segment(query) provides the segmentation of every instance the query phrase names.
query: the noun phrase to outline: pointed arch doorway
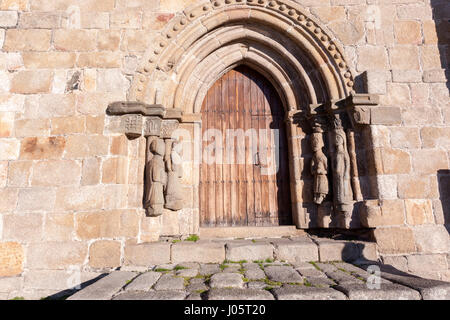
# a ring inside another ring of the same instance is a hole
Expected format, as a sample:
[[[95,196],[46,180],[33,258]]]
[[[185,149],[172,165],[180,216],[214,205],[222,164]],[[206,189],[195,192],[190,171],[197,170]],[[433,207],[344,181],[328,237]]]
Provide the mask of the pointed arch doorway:
[[[208,91],[201,108],[202,124],[202,157],[199,189],[200,227],[247,226],[275,226],[292,224],[287,141],[284,109],[278,93],[269,81],[259,73],[243,64],[225,73]]]

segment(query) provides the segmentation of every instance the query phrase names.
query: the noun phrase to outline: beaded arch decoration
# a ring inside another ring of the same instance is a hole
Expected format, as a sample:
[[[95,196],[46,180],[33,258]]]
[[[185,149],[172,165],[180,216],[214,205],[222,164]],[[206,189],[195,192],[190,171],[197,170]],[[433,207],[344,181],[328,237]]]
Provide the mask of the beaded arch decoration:
[[[343,51],[335,37],[315,19],[307,15],[299,5],[288,0],[213,0],[192,5],[173,17],[145,53],[140,66],[133,79],[128,100],[152,104],[161,104],[168,108],[179,108],[185,114],[200,112],[201,105],[209,87],[226,72],[240,64],[246,64],[264,75],[277,89],[285,107],[289,111],[301,110],[311,105],[345,98],[353,93],[354,77],[344,58]]]

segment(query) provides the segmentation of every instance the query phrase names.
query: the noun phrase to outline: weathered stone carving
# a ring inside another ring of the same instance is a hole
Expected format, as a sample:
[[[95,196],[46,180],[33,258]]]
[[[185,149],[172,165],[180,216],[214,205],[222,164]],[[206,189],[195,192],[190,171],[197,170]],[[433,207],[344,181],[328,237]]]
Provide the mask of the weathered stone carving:
[[[122,116],[121,123],[121,125],[122,129],[127,136],[132,137],[138,137],[140,136],[142,132],[142,128],[143,120],[141,115],[137,114],[130,114]]]
[[[167,186],[165,189],[165,208],[176,211],[182,209],[183,205],[183,199],[180,179],[182,176],[181,157],[178,151],[178,146],[180,146],[177,142],[171,139],[166,139],[166,148],[165,161],[167,173]]]
[[[314,153],[311,164],[311,170],[314,177],[314,183],[313,187],[314,197],[314,202],[317,204],[321,204],[327,195],[329,191],[329,187],[327,175],[328,169],[328,163],[327,158],[321,149],[325,146],[324,145],[322,134],[323,133],[318,131],[314,132],[311,138],[311,146]]]
[[[162,121],[160,118],[156,117],[147,117],[145,123],[143,132],[144,136],[159,136],[161,131]]]
[[[333,166],[333,180],[334,202],[336,211],[346,215],[352,210],[351,206],[353,198],[350,177],[351,164],[347,146],[346,135],[339,117],[335,115],[334,124],[335,127],[333,131],[334,140]]]
[[[150,144],[148,155],[148,159],[146,167],[145,181],[146,183],[144,208],[149,216],[158,216],[163,213],[164,199],[164,191],[167,181],[167,175],[163,158],[165,153],[165,144],[163,140],[159,138],[155,138]]]

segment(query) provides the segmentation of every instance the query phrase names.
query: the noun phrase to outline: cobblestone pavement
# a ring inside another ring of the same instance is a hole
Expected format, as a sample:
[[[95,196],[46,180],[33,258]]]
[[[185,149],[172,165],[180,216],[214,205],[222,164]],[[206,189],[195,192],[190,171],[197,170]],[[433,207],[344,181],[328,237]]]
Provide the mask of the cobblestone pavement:
[[[294,264],[269,259],[250,261],[225,261],[219,264],[187,263],[157,265],[142,273],[127,271],[114,271],[105,277],[79,291],[67,299],[72,300],[184,300],[347,300],[356,300],[367,299],[372,300],[387,299],[391,300],[450,299],[450,283],[420,278],[405,274],[401,275],[386,272],[382,267],[379,278],[365,265],[359,266],[343,262],[303,262]]]

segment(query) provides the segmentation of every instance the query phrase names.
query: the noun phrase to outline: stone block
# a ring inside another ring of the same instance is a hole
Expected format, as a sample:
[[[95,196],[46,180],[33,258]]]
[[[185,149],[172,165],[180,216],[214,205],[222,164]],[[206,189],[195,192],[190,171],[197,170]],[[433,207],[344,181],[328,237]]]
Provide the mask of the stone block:
[[[98,212],[93,212],[79,213],[75,215],[76,235],[81,239],[87,240],[91,239],[104,238],[112,238],[120,236],[120,211],[100,211]]]
[[[273,290],[274,294],[277,300],[346,300],[346,296],[342,292],[329,288],[321,288],[301,286],[284,286],[286,287],[278,288]]]
[[[103,205],[103,191],[104,189],[102,185],[97,185],[93,186],[71,187],[59,187],[56,196],[55,208],[58,210],[62,210],[66,211],[73,210],[79,211],[101,209]]]
[[[7,29],[6,35],[3,47],[3,51],[46,51],[50,49],[51,43],[51,30],[33,29]]]
[[[14,161],[9,164],[8,173],[8,178],[7,185],[13,187],[25,187],[29,185],[29,178],[31,174],[32,161]]]
[[[411,127],[389,127],[390,135],[390,140],[392,148],[411,149],[415,149],[420,148],[421,144],[421,138],[419,132],[419,128]]]
[[[432,205],[432,200],[412,199],[405,199],[406,216],[406,220],[409,225],[419,225],[431,223],[434,223],[434,219]]]
[[[408,271],[408,265],[407,258],[404,256],[382,256],[383,264],[391,266],[396,269],[406,272]]]
[[[269,279],[276,282],[289,283],[303,283],[303,279],[302,277],[293,267],[289,266],[278,266],[275,265],[271,266],[267,266],[263,269],[265,273]]]
[[[83,264],[86,258],[88,250],[86,243],[75,241],[62,242],[56,241],[52,241],[50,242],[45,242],[33,243],[28,246],[26,265],[28,269],[59,269],[66,268],[73,265],[79,265]]]
[[[0,199],[0,211],[1,213],[5,213],[10,211],[14,211],[16,209],[18,201],[18,192],[19,190],[15,188],[8,188],[4,189],[1,189],[2,195]]]
[[[128,28],[139,29],[142,25],[142,11],[134,8],[129,8],[127,9],[114,10],[111,14],[110,18],[110,22],[111,28]]]
[[[450,149],[450,127],[423,127],[420,132],[422,141],[422,148],[430,148],[441,147],[445,149]]]
[[[420,226],[416,226],[413,228],[413,232],[418,252],[429,253],[445,253],[450,252],[450,239],[447,229],[442,225],[422,225]]]
[[[414,290],[407,287],[396,284],[386,283],[380,284],[380,289],[371,289],[365,284],[351,284],[339,285],[335,287],[335,289],[343,292],[351,300],[420,300],[421,298],[419,292]]]
[[[274,300],[273,296],[266,290],[247,289],[227,288],[216,288],[208,291],[208,300]]]
[[[63,29],[58,29],[54,31],[53,39],[55,50],[66,51],[92,51],[96,49],[96,30],[87,30],[75,29],[71,30]]]
[[[20,189],[19,194],[17,209],[19,211],[52,211],[54,207],[55,203],[56,195],[56,191],[54,188],[42,187],[33,187],[35,188]],[[42,200],[45,199],[45,201]]]
[[[15,114],[12,112],[0,112],[0,138],[8,137],[12,137],[11,136],[14,130],[14,122]]]
[[[379,46],[362,46],[357,49],[358,58],[357,67],[358,71],[375,70],[385,70],[389,69],[388,62],[387,52],[385,47]],[[385,77],[382,72],[376,71],[379,74],[371,73],[366,73],[366,76],[369,75],[370,80],[376,82],[381,82],[374,87],[372,86],[376,83],[371,83],[370,89],[380,89],[375,91],[382,91],[380,92],[372,92],[368,91],[368,93],[377,93],[382,94],[386,92],[383,92],[383,76],[384,78],[384,86],[387,79]]]
[[[95,52],[91,53],[80,53],[77,62],[77,66],[81,68],[117,68],[121,67],[121,57],[120,53],[114,52]]]
[[[19,156],[20,141],[16,139],[2,138],[0,140],[0,160],[16,160]]]
[[[60,117],[71,116],[75,114],[75,95],[70,93],[65,94],[51,94],[41,95],[39,98],[39,102],[37,105],[33,105],[33,109],[27,111],[27,115],[31,118],[47,118]]]
[[[81,176],[81,168],[80,164],[75,161],[69,160],[51,160],[47,161],[39,161],[33,164],[33,174],[31,180],[31,186],[50,186],[73,185],[79,184]]]
[[[50,131],[50,119],[25,119],[21,120],[15,120],[15,137],[35,136],[48,135]]]
[[[25,138],[21,141],[20,148],[20,159],[29,160],[50,159],[54,159],[61,158],[62,154],[65,149],[66,142],[65,138],[61,136],[55,137],[29,137]]]
[[[397,125],[401,123],[401,111],[399,107],[377,107],[371,109],[371,124],[378,125]]]
[[[61,13],[57,12],[23,12],[20,16],[19,24],[19,28],[24,29],[30,29],[34,28],[39,29],[55,29],[61,27],[61,19],[62,21]]]
[[[447,266],[446,255],[442,254],[429,254],[431,255],[425,254],[427,255],[409,255],[406,257],[408,262],[408,267],[409,271],[414,273],[419,272],[427,272],[440,271],[447,270]]]
[[[73,68],[75,65],[76,55],[75,53],[59,52],[23,52],[22,55],[24,65],[28,69],[52,69]]]
[[[115,51],[119,49],[119,46],[121,38],[121,31],[119,30],[99,30],[98,33],[97,40],[97,44],[98,50],[104,50]]]
[[[69,297],[67,300],[109,300],[116,293],[126,285],[128,281],[132,280],[136,277],[136,273],[125,271],[117,271],[111,273],[105,277],[102,278],[89,286]]]
[[[210,287],[213,288],[243,288],[244,283],[242,277],[242,275],[238,273],[217,273],[212,276],[210,280]]]
[[[383,165],[383,172],[386,174],[405,174],[410,173],[411,169],[411,161],[409,153],[406,152],[399,149],[382,148],[381,153]]]
[[[53,72],[48,70],[39,70],[33,71],[28,70],[24,71],[20,71],[13,76],[11,83],[11,93],[27,94],[46,93],[50,92],[51,85],[53,80]]]
[[[100,135],[72,135],[67,137],[66,152],[64,156],[66,158],[85,158],[89,157],[105,155],[108,153],[108,149],[109,141],[108,137]]]
[[[45,215],[44,230],[44,240],[49,241],[67,241],[72,240],[74,229],[74,215],[71,213],[56,214],[54,213],[49,213]]]
[[[396,46],[387,50],[389,51],[390,64],[393,70],[420,70],[419,57],[419,52],[417,46],[409,45],[402,45],[400,46]]]
[[[184,283],[184,279],[180,277],[176,277],[170,274],[166,274],[162,275],[154,286],[155,291],[177,290],[184,290],[185,288]]]
[[[403,83],[407,82],[412,83],[422,82],[422,72],[419,70],[392,70],[392,78],[393,82]]]
[[[90,245],[89,250],[89,265],[93,268],[103,269],[120,267],[121,261],[121,243],[118,241],[105,240],[101,240],[95,242]]]
[[[447,169],[449,165],[447,159],[447,155],[445,151],[438,149],[423,149],[415,151],[411,153],[413,165],[414,172],[418,174],[437,174],[438,170]]]
[[[387,91],[386,86],[386,82],[391,79],[390,78],[390,74],[389,73],[385,71],[381,71],[369,70],[370,71],[366,71],[362,74],[364,83],[365,89],[369,94],[386,94]],[[386,53],[383,50],[384,54]]]
[[[264,242],[255,242],[255,243],[248,241],[237,241],[235,242],[230,242],[226,244],[226,259],[232,261],[238,261],[245,260],[250,261],[259,260],[274,259],[274,249],[272,244]]]
[[[80,133],[84,133],[85,129],[85,117],[75,116],[69,117],[51,118],[51,134],[54,135],[69,134]]]
[[[279,260],[283,260],[294,263],[295,262],[300,262],[317,261],[319,257],[318,253],[318,249],[317,245],[308,239],[303,240],[291,241],[286,241],[274,243],[275,251],[275,257]]]
[[[23,270],[24,253],[23,248],[21,244],[16,242],[0,242],[0,277],[9,277],[21,274]]]
[[[141,274],[137,277],[129,284],[125,287],[126,292],[127,291],[149,291],[152,287],[159,279],[161,277],[161,273],[152,271],[151,271],[146,272]]]
[[[374,234],[380,253],[385,254],[393,254],[408,253],[412,253],[416,251],[415,241],[412,229],[407,227],[392,227],[390,228],[378,228],[374,230]]]
[[[154,265],[169,263],[171,260],[171,243],[162,243],[154,242],[156,243],[134,244],[126,244],[124,251],[124,264],[130,266],[144,266],[148,267]]]
[[[394,31],[395,35],[396,43],[401,44],[413,44],[417,45],[422,44],[422,40],[421,23],[418,21],[410,21],[407,20],[403,21],[398,21],[394,23]]]
[[[402,200],[366,200],[365,203],[364,209],[361,213],[360,219],[362,224],[366,227],[370,227],[371,228],[381,226],[403,225],[405,221],[404,209],[404,205]]]
[[[319,261],[323,262],[334,261],[352,261],[357,260],[360,256],[360,248],[357,243],[351,242],[343,242],[324,240],[318,241],[319,253]]]
[[[3,215],[3,235],[2,239],[7,240],[18,241],[22,242],[37,241],[42,241],[42,232],[43,218],[41,214],[33,213],[31,214],[19,214]]]
[[[185,241],[176,243],[172,245],[171,260],[174,263],[189,262],[212,263],[219,263],[226,259],[225,248],[225,244],[222,242],[215,242],[203,241],[201,240],[196,242],[191,242]],[[227,259],[233,260],[227,256]]]

